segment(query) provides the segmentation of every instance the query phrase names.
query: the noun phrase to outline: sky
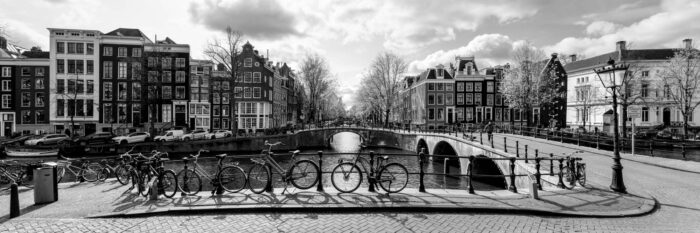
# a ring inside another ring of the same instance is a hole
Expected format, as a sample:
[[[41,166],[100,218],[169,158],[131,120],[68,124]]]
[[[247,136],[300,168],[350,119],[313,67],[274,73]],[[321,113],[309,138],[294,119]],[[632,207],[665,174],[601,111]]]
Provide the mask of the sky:
[[[480,68],[504,64],[510,61],[514,47],[528,43],[548,53],[573,54],[589,57],[614,50],[616,41],[625,40],[635,48],[657,48],[680,47],[683,38],[700,39],[700,0],[693,0],[501,0],[294,0],[122,0],[118,1],[82,0],[0,0],[0,25],[4,27],[10,41],[28,48],[35,45],[48,48],[48,28],[96,29],[106,33],[117,28],[138,28],[151,38],[168,36],[178,43],[190,44],[192,58],[204,59],[203,48],[229,26],[244,33],[246,39],[264,54],[268,54],[273,62],[285,62],[295,68],[307,54],[318,54],[326,58],[336,79],[339,94],[348,108],[355,103],[355,94],[362,76],[375,56],[385,51],[397,53],[410,65],[406,74],[415,74],[438,64],[448,65],[457,56],[474,56]]]

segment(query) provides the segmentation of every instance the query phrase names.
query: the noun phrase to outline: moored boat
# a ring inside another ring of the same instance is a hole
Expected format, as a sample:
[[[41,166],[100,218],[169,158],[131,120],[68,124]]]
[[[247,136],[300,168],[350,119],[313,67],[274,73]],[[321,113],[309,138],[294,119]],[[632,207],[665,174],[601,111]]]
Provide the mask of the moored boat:
[[[6,147],[5,152],[8,157],[46,157],[57,156],[59,151],[58,149],[45,149],[23,148],[12,148]]]

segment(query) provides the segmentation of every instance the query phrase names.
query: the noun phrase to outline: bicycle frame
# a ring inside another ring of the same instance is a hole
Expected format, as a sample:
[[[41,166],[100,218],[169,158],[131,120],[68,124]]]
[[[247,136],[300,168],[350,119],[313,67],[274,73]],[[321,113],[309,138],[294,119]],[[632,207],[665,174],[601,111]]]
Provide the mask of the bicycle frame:
[[[360,168],[361,167],[369,178],[373,175],[376,175],[383,165],[384,161],[383,159],[378,161],[376,165],[373,168],[370,163],[367,159],[362,157],[359,152],[353,160],[353,165],[357,165],[359,161]],[[338,163],[342,163],[342,158],[340,162]],[[370,168],[368,171],[367,167],[369,167]],[[365,166],[366,164],[367,166],[366,168]]]
[[[64,161],[66,162],[58,162],[58,164],[64,167],[64,170],[71,172],[72,175],[77,177],[78,176],[83,172],[84,168],[73,165],[68,161]],[[84,164],[81,164],[81,166],[84,166]],[[74,169],[76,170],[73,170]]]

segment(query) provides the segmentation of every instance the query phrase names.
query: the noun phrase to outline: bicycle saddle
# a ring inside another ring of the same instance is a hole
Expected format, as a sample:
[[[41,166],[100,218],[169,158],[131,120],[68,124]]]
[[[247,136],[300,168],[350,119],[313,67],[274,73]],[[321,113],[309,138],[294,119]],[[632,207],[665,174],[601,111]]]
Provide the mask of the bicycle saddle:
[[[378,157],[379,159],[388,160],[389,156],[385,155],[383,156]]]
[[[227,157],[227,154],[219,154],[215,156],[217,159],[223,159]]]
[[[293,154],[296,154],[300,153],[300,150],[296,150],[292,151],[288,151]]]

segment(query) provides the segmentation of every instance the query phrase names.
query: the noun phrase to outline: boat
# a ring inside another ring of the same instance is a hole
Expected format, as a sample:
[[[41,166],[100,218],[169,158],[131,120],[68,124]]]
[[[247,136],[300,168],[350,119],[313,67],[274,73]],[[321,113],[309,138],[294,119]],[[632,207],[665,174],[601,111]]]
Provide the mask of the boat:
[[[54,157],[58,155],[59,150],[57,149],[45,149],[23,148],[12,148],[6,147],[5,150],[5,154],[9,157]]]

